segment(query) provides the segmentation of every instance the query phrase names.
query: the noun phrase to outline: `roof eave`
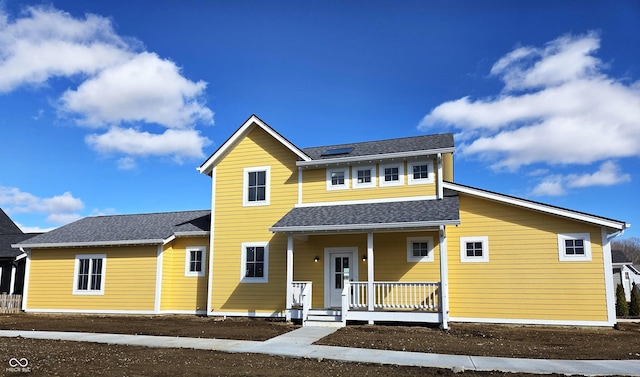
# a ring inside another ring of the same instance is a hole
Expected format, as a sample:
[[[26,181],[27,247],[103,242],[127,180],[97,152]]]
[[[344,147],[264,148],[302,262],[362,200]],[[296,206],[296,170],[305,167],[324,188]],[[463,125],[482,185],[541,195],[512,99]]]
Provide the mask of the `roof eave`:
[[[52,243],[14,244],[10,246],[13,248],[27,248],[31,249],[46,248],[62,248],[85,247],[98,247],[121,246],[157,245],[161,245],[165,241],[161,239],[149,239],[147,240],[129,240],[107,241],[77,242]]]
[[[601,217],[593,215],[531,201],[524,199],[504,195],[484,190],[445,181],[443,185],[444,188],[471,195],[508,204],[522,207],[546,213],[569,218],[575,220],[593,224],[620,231],[630,227],[632,225],[625,222]]]
[[[436,155],[439,153],[455,153],[455,147],[449,147],[447,148],[441,148],[415,151],[411,151],[391,153],[348,157],[344,157],[298,161],[295,163],[299,167],[311,167],[360,162],[379,161],[384,160],[406,158],[432,155]]]
[[[251,131],[254,124],[260,127],[274,138],[293,152],[302,160],[310,160],[311,158],[300,149],[281,135],[255,115],[253,115],[246,120],[232,136],[228,139],[199,167],[197,169],[200,173],[209,175],[216,164],[244,137]]]
[[[460,224],[460,220],[442,220],[438,221],[426,221],[416,222],[394,223],[351,224],[302,226],[293,226],[273,227],[269,228],[270,231],[276,233],[309,233],[332,232],[349,232],[358,231],[391,230],[414,229],[437,227],[441,225],[456,225]]]

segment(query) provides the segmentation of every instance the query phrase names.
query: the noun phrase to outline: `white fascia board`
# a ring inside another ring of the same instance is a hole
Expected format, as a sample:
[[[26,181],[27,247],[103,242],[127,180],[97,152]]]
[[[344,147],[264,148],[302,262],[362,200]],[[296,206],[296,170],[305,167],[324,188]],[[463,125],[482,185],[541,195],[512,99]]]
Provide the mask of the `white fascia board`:
[[[293,152],[300,158],[306,161],[310,160],[310,157],[308,156],[297,147],[282,136],[256,116],[252,115],[220,148],[199,167],[196,169],[203,174],[209,174],[213,168],[227,153],[232,148],[253,129],[254,124],[260,127],[270,135]]]
[[[393,223],[381,224],[383,223],[363,224],[329,225],[307,226],[272,227],[268,230],[272,232],[293,233],[310,233],[325,232],[348,231],[381,230],[391,230],[410,229],[423,228],[438,227],[441,225],[456,225],[460,224],[460,220],[447,220],[443,221],[431,221],[417,222]]]
[[[414,157],[422,157],[430,155],[436,155],[439,153],[453,153],[456,148],[451,147],[449,148],[443,148],[426,150],[399,152],[393,153],[359,156],[336,158],[297,161],[296,165],[300,167],[319,167],[331,165],[345,164],[357,162],[365,162],[380,161],[394,159],[398,159]]]
[[[160,245],[164,244],[164,239],[150,239],[148,240],[129,240],[107,241],[83,242],[50,243],[30,244],[16,244],[11,246],[15,248],[28,248],[32,249],[39,248],[60,248],[83,247],[99,247],[118,246],[141,245]]]
[[[181,237],[205,237],[210,235],[210,231],[189,231],[185,232],[175,232],[174,235],[176,238]]]
[[[560,216],[613,229],[622,230],[627,228],[631,225],[623,222],[579,212],[527,200],[473,188],[471,187],[458,185],[450,182],[444,182],[443,187],[454,191],[495,201],[534,210],[549,214]]]

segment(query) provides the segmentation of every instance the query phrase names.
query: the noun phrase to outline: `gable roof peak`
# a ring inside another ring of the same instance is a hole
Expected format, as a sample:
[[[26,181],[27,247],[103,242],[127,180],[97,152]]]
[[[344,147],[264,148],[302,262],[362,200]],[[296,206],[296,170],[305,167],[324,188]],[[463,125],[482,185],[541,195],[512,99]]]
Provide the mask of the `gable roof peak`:
[[[280,134],[254,114],[252,114],[214,153],[197,169],[201,173],[210,175],[212,170],[227,153],[234,147],[256,127],[260,127],[262,129],[275,139],[294,153],[302,160],[307,161],[312,159],[300,149]]]
[[[8,215],[0,208],[0,235],[4,235],[23,234],[23,231],[16,225],[14,221],[10,219]]]

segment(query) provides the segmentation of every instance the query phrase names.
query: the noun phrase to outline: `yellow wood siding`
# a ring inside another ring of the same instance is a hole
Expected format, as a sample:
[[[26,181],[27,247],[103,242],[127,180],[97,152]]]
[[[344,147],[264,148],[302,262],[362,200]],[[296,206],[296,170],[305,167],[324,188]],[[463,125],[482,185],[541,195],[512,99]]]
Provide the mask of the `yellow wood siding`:
[[[525,209],[465,195],[460,195],[460,226],[447,226],[449,274],[450,312],[451,317],[477,318],[603,321],[607,321],[604,268],[600,228],[582,223]],[[590,233],[592,262],[559,262],[557,233],[583,233]],[[488,236],[489,251],[489,263],[461,263],[460,258],[460,236]]]
[[[439,249],[437,232],[408,232],[406,233],[384,233],[374,234],[373,240],[374,250],[374,280],[379,281],[404,282],[435,282],[440,281],[439,266]],[[362,260],[362,256],[367,254],[367,234],[343,234],[341,235],[321,235],[309,236],[304,240],[296,239],[294,243],[294,281],[312,281],[312,307],[325,307],[324,297],[325,291],[325,248],[346,247],[357,247],[358,277],[357,281],[367,281],[368,272],[367,268],[368,262]],[[434,262],[407,262],[407,237],[420,237],[423,236],[430,236],[434,238],[435,248],[435,255]],[[320,257],[320,261],[314,262],[315,255]]]
[[[193,276],[185,276],[186,251],[187,247],[205,247],[204,259],[208,256],[209,237],[192,237],[190,238],[177,238],[163,249],[163,266],[162,291],[160,305],[160,311],[205,311],[207,302],[207,279],[206,272],[203,277]],[[208,267],[207,259],[203,260],[203,267],[206,271]]]
[[[257,126],[230,151],[215,169],[216,176],[214,217],[215,231],[213,250],[214,265],[212,273],[213,283],[211,306],[213,311],[252,313],[281,314],[285,308],[286,268],[286,255],[287,241],[286,236],[271,233],[268,229],[290,210],[297,201],[297,168],[295,164],[297,156]],[[269,242],[268,283],[240,283],[242,242]],[[243,207],[243,183],[244,167],[270,166],[270,205]]]
[[[404,183],[400,186],[380,186],[378,177],[379,175],[380,164],[375,164],[376,169],[376,187],[366,188],[353,188],[352,179],[355,172],[356,166],[350,168],[349,175],[348,189],[340,190],[327,190],[326,179],[326,168],[308,169],[303,170],[303,192],[302,203],[324,202],[379,199],[408,197],[415,196],[432,196],[436,195],[436,187],[435,182],[437,178],[437,168],[436,161],[432,160],[434,171],[434,183],[424,184],[415,184],[409,185],[408,172],[408,164],[404,161]]]
[[[27,309],[100,310],[106,311],[129,310],[153,311],[155,294],[156,278],[156,264],[157,246],[141,246],[139,247],[95,248],[81,248],[58,250],[34,249],[31,253],[30,271],[27,304]],[[73,295],[75,256],[81,254],[106,254],[106,266],[104,278],[104,295]]]

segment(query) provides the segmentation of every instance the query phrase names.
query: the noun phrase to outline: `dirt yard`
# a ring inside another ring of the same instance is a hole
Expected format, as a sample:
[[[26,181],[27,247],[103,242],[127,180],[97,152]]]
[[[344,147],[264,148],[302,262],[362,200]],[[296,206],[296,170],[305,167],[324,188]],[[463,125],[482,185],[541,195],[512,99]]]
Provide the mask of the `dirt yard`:
[[[336,362],[327,360],[293,359],[251,354],[228,354],[216,352],[180,349],[157,349],[140,347],[11,338],[0,338],[0,375],[20,375],[9,370],[8,360],[12,357],[29,359],[30,376],[49,375],[139,375],[213,375],[234,376],[239,375],[286,376],[301,375],[300,371],[309,376],[346,375],[390,376],[395,375],[453,375],[447,370]],[[535,358],[582,359],[640,359],[640,324],[622,323],[618,330],[607,328],[539,327],[462,324],[452,324],[450,330],[445,332],[435,328],[416,326],[349,326],[321,340],[317,344],[437,353]],[[292,330],[298,327],[280,321],[209,318],[190,316],[124,316],[14,314],[0,316],[0,330],[27,330],[76,331],[250,340],[264,340]],[[478,373],[477,375],[504,375],[499,373]]]

